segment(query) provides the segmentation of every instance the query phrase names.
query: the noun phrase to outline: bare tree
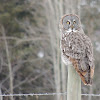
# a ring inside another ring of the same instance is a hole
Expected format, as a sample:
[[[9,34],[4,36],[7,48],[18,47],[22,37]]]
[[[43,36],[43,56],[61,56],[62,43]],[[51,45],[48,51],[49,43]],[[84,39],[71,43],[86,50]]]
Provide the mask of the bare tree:
[[[10,89],[10,93],[13,94],[13,76],[11,63],[10,52],[9,54],[8,44],[6,39],[5,30],[3,26],[1,25],[0,24],[2,36],[4,37],[5,46],[6,52],[8,63],[9,74],[10,84],[9,82]],[[11,100],[13,100],[13,96],[11,96]]]

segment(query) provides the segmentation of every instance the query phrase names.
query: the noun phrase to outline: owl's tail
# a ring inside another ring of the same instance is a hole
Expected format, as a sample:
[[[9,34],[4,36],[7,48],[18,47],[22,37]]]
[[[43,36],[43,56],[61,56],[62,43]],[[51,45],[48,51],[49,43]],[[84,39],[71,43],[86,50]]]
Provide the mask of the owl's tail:
[[[88,70],[84,72],[80,71],[81,77],[82,80],[85,85],[92,85],[93,78],[94,70],[93,68],[92,70],[90,66]]]
[[[92,85],[92,80],[94,72],[94,69],[91,69],[93,68],[89,66],[88,69],[89,70],[84,71],[80,69],[79,70],[79,65],[77,60],[75,59],[70,58],[71,61],[75,69],[81,78],[82,82],[86,85]]]
[[[85,80],[87,84],[85,85],[92,85],[92,81],[91,72],[91,67],[89,65],[87,72],[86,70],[86,74],[84,76]]]

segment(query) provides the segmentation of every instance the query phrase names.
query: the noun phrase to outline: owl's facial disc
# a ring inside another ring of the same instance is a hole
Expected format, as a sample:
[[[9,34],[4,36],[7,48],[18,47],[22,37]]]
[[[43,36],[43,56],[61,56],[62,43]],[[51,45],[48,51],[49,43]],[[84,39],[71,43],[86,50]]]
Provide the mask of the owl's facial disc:
[[[77,32],[79,28],[79,20],[77,16],[71,15],[67,15],[69,16],[65,16],[63,19],[63,27],[66,32]]]

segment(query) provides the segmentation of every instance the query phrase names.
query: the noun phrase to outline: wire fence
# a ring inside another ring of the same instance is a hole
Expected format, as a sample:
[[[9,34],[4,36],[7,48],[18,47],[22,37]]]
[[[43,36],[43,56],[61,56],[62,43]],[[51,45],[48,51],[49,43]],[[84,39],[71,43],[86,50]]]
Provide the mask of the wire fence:
[[[48,96],[61,95],[67,95],[67,92],[63,92],[65,93],[36,93],[24,94],[1,94],[0,97],[4,97],[13,96]],[[80,94],[83,96],[90,96],[99,97],[100,95],[100,94]]]

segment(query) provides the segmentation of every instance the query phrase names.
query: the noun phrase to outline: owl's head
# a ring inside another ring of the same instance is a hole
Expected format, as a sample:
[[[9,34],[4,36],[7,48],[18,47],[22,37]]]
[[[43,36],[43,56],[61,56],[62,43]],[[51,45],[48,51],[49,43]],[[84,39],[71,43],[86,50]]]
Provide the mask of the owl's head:
[[[61,20],[62,28],[67,32],[77,32],[80,28],[80,21],[77,15],[69,14],[71,15],[67,15],[63,16],[63,18]]]

